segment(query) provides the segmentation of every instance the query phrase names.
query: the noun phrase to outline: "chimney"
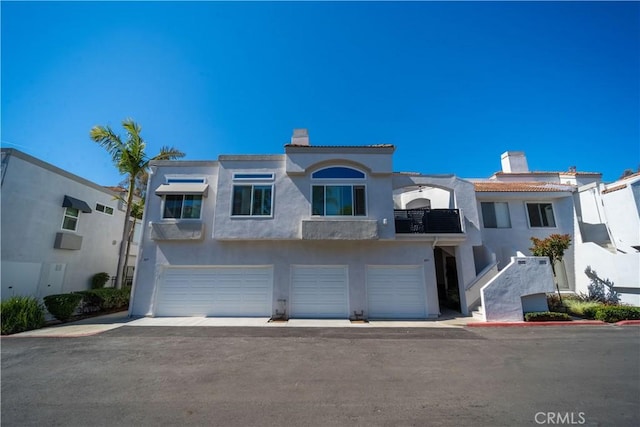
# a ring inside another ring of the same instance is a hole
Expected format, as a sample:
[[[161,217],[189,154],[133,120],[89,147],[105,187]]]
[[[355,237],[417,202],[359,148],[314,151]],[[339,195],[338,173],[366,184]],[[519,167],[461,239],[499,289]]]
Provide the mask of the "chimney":
[[[516,151],[507,151],[501,155],[502,173],[524,173],[529,172],[526,157],[524,152]]]
[[[308,146],[310,145],[309,141],[308,130],[304,128],[299,128],[301,129],[295,129],[293,130],[293,134],[291,140],[291,144],[294,145]]]

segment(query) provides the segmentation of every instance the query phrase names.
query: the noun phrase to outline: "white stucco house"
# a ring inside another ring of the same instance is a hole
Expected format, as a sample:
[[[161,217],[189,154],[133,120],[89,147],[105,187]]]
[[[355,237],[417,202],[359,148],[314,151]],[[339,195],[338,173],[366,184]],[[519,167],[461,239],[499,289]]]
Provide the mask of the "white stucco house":
[[[552,234],[569,234],[573,242],[565,255],[563,262],[555,266],[556,278],[561,291],[588,294],[589,277],[584,273],[587,267],[597,271],[600,278],[612,280],[623,302],[640,306],[640,222],[638,213],[640,209],[640,175],[636,174],[610,184],[603,184],[599,173],[576,171],[574,167],[564,172],[530,172],[524,152],[504,152],[501,159],[503,169],[487,179],[473,179],[481,222],[482,239],[484,244],[496,257],[499,269],[503,268],[517,252],[530,253],[531,237],[544,238]]]
[[[3,149],[1,162],[1,296],[3,300],[15,295],[34,296],[40,298],[48,295],[89,289],[91,277],[100,271],[115,275],[125,213],[121,204],[115,199],[118,193],[89,181],[15,149]],[[128,264],[134,267],[139,236],[134,239]]]
[[[523,311],[546,309],[545,293],[553,291],[551,270],[546,259],[517,254],[501,271],[491,247],[483,243],[483,228],[474,183],[451,175],[429,175],[393,172],[394,145],[336,146],[310,145],[307,130],[297,129],[281,155],[222,155],[215,161],[152,161],[144,219],[144,225],[129,314],[141,316],[261,316],[275,318],[413,319],[437,318],[445,307],[467,314],[484,301],[481,289],[485,289],[487,318],[521,320]],[[492,304],[497,295],[502,296],[499,304]],[[565,197],[560,190],[552,195]]]
[[[591,280],[584,273],[588,266],[596,272],[599,278],[613,282],[615,290],[619,295],[622,302],[640,307],[640,172],[608,184],[596,183],[580,186],[575,194],[576,210],[576,272],[575,291],[586,293]]]

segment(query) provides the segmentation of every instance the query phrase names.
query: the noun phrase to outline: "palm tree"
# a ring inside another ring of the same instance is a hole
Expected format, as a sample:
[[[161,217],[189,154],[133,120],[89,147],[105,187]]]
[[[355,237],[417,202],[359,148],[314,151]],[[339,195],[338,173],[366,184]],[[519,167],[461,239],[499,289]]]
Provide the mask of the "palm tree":
[[[126,132],[126,142],[122,140],[109,126],[94,126],[90,131],[90,138],[95,142],[106,149],[121,174],[126,174],[128,182],[125,216],[116,275],[116,287],[121,289],[126,261],[127,245],[124,243],[129,241],[130,228],[129,223],[132,207],[132,203],[136,186],[136,180],[148,171],[150,160],[170,160],[185,157],[184,153],[172,147],[162,147],[159,154],[151,158],[146,155],[145,150],[146,144],[141,135],[141,127],[131,119],[126,119],[121,123]]]

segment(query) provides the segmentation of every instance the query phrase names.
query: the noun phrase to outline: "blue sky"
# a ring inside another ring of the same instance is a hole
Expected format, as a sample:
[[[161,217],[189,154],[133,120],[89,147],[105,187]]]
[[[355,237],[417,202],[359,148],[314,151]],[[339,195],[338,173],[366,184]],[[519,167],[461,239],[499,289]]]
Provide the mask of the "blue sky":
[[[295,127],[308,127],[312,145],[352,145],[390,143],[397,146],[393,169],[426,173],[454,173],[462,177],[486,177],[500,169],[500,153],[509,150],[525,150],[531,170],[564,170],[574,165],[581,171],[601,171],[606,181],[613,181],[627,168],[637,169],[640,162],[640,2],[584,2],[400,2],[232,2],[1,2],[1,95],[2,147],[14,147],[105,186],[121,181],[106,152],[87,137],[92,125],[110,125],[119,132],[122,119],[132,117],[142,125],[149,154],[156,154],[161,145],[172,145],[187,153],[186,160],[216,159],[219,154],[281,154]]]

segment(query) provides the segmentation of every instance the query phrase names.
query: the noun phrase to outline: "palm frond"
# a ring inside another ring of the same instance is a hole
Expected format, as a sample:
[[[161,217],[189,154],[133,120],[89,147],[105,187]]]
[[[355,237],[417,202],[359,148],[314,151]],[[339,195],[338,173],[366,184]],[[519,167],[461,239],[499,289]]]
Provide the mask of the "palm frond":
[[[173,147],[162,146],[159,153],[150,160],[173,160],[181,158],[185,156],[185,153]]]
[[[109,126],[100,126],[96,125],[91,129],[89,135],[91,139],[102,147],[106,149],[111,156],[114,163],[118,164],[120,161],[122,153],[125,147],[117,133],[116,135]]]

